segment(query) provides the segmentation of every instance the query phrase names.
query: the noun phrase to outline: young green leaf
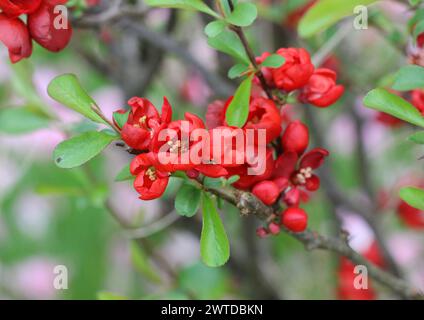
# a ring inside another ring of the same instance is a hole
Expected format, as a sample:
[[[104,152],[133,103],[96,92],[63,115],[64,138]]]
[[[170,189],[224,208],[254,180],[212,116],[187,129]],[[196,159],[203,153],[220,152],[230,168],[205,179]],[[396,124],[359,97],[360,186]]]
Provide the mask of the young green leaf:
[[[229,126],[243,127],[247,120],[249,112],[249,108],[251,89],[252,79],[252,75],[244,80],[236,91],[232,100],[227,109],[226,114],[226,120]]]
[[[258,12],[257,11],[256,5],[252,3],[243,2],[235,6],[234,10],[231,13],[225,20],[234,25],[242,27],[246,27],[250,25],[254,22],[257,17]]]
[[[381,88],[377,88],[369,92],[365,97],[363,101],[364,105],[370,108],[387,113],[395,117],[418,126],[424,127],[424,118],[418,110],[413,106],[405,100],[395,94],[391,93],[386,90]]]
[[[408,138],[411,141],[418,144],[424,144],[424,131],[420,131],[420,132],[415,133]]]
[[[147,0],[144,2],[148,5],[153,7],[172,8],[191,10],[203,12],[216,18],[219,18],[219,15],[215,12],[201,0]]]
[[[190,217],[194,216],[197,212],[199,208],[200,204],[201,196],[201,191],[197,188],[191,184],[185,183],[179,190],[176,196],[175,201],[175,208],[178,213],[183,216]]]
[[[127,164],[126,166],[122,168],[116,176],[115,179],[116,182],[120,182],[134,179],[135,177],[131,174],[130,169],[130,164]]]
[[[64,168],[72,168],[80,166],[90,160],[97,155],[113,141],[119,138],[118,137],[109,133],[102,131],[99,132],[95,131],[90,131],[64,141],[57,146],[54,151],[54,160],[57,166]]]
[[[31,108],[25,107],[19,108],[5,108],[0,110],[0,132],[11,134],[21,134],[31,132],[48,126],[48,120],[46,117],[32,111]]]
[[[101,123],[105,123],[100,116],[95,113],[92,109],[92,106],[96,104],[94,100],[90,97],[82,87],[77,78],[74,74],[63,74],[53,79],[50,83],[48,87],[48,93],[53,99],[70,108],[80,113],[86,117],[96,122]]]
[[[396,74],[394,82],[392,88],[399,91],[407,91],[420,88],[424,88],[424,68],[420,66],[416,65],[407,65],[409,66],[402,67]]]
[[[401,198],[411,206],[415,208],[420,210],[424,210],[424,190],[414,187],[405,187],[401,189],[399,194]]]
[[[218,35],[225,29],[226,25],[225,21],[221,20],[216,20],[207,24],[204,30],[205,34],[209,37],[214,37]]]
[[[248,70],[249,66],[245,64],[237,64],[230,68],[230,69],[228,72],[228,76],[230,79],[234,79],[241,76],[244,73]]]
[[[277,54],[273,54],[269,56],[262,62],[261,67],[278,68],[282,66],[285,62],[285,58]]]
[[[223,30],[220,34],[214,37],[208,39],[208,44],[217,50],[227,54],[234,58],[238,61],[246,64],[250,63],[243,46],[240,40],[234,32],[227,30]]]
[[[234,175],[230,177],[227,180],[227,184],[231,185],[232,184],[236,182],[240,179],[240,176],[238,175]]]
[[[203,217],[203,223],[200,243],[201,247],[201,254],[203,262],[208,266],[212,267],[216,267],[224,265],[230,257],[230,249],[228,239],[223,224],[217,211],[212,197],[204,191],[203,193],[202,201]]]
[[[298,26],[298,32],[300,36],[305,38],[310,37],[328,28],[342,19],[348,16],[353,15],[357,6],[363,5],[367,6],[379,0],[320,0],[313,7],[312,6],[302,18]]]
[[[113,113],[113,117],[115,121],[119,128],[122,128],[126,122],[127,122],[130,111],[128,110],[127,112],[122,114],[117,112]]]

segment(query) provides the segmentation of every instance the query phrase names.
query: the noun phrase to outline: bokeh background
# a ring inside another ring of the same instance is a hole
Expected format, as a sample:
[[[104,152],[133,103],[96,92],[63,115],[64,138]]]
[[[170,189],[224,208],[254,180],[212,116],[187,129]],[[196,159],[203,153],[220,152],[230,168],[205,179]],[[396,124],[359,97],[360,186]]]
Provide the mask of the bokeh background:
[[[199,244],[201,225],[200,214],[190,219],[178,216],[173,210],[173,203],[179,184],[173,180],[163,199],[146,202],[139,200],[130,182],[115,182],[114,177],[132,158],[113,144],[100,156],[81,168],[66,170],[57,168],[52,160],[53,148],[68,135],[93,128],[94,124],[56,103],[46,95],[47,84],[57,75],[70,72],[76,74],[107,116],[126,105],[126,101],[134,95],[147,97],[158,107],[166,95],[178,116],[187,110],[204,117],[207,105],[216,98],[223,98],[236,87],[237,81],[229,81],[225,76],[232,63],[231,59],[216,52],[207,45],[203,30],[208,18],[196,13],[157,9],[128,21],[124,19],[103,22],[95,27],[82,23],[87,15],[96,16],[112,5],[114,1],[94,1],[95,6],[74,12],[75,25],[72,43],[59,54],[49,53],[36,45],[32,57],[15,65],[9,64],[6,48],[0,48],[0,297],[4,299],[156,299],[163,298],[200,299],[245,298],[302,299],[337,299],[340,279],[340,260],[336,255],[320,251],[306,252],[302,245],[286,235],[259,240],[254,233],[260,221],[240,217],[236,209],[226,205],[221,212],[230,239],[232,256],[226,266],[219,268],[208,268],[201,263]],[[346,93],[340,102],[324,110],[293,104],[288,111],[313,126],[313,146],[325,146],[331,153],[325,172],[336,185],[339,192],[359,206],[371,207],[388,250],[409,281],[424,291],[424,214],[419,212],[421,223],[411,223],[407,214],[400,214],[398,188],[407,184],[420,185],[423,181],[423,162],[418,160],[424,150],[406,139],[415,129],[407,124],[390,121],[362,106],[362,96],[407,62],[406,53],[411,44],[407,34],[406,23],[411,14],[405,5],[395,1],[387,1],[372,11],[372,22],[367,30],[353,30],[351,20],[346,20],[312,40],[299,39],[294,27],[299,11],[308,1],[270,1],[257,1],[261,18],[247,32],[256,53],[288,46],[304,46],[313,54],[325,54],[324,63],[340,72],[340,82],[346,85]],[[375,233],[356,211],[334,200],[324,187],[304,206],[310,215],[309,227],[324,234],[336,234],[340,225],[349,232],[352,247],[363,254],[375,244]],[[41,106],[52,119],[36,130],[12,125],[9,118],[2,122],[1,110],[34,105]],[[66,265],[69,275],[68,290],[57,290],[53,287],[54,269],[58,265]],[[373,283],[379,298],[394,298],[393,294]],[[165,39],[166,45],[158,43],[158,38]],[[335,34],[340,39],[332,44]]]

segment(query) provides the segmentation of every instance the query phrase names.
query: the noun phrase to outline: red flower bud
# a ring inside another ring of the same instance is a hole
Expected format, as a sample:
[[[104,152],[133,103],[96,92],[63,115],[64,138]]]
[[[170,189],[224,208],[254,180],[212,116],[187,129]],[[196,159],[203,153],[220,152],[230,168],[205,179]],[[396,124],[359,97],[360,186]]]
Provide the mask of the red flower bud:
[[[309,143],[309,131],[307,126],[297,119],[296,121],[289,123],[281,139],[282,145],[284,152],[294,152],[300,155],[304,152],[307,147]]]
[[[282,213],[282,221],[281,221],[284,226],[291,231],[296,232],[302,232],[306,229],[307,225],[308,217],[306,213],[303,209],[296,207],[292,207],[287,209]]]
[[[299,100],[305,103],[309,103],[315,106],[320,107],[327,107],[336,102],[342,95],[344,91],[344,87],[341,85],[336,85],[336,80],[337,76],[335,72],[329,69],[322,68],[315,70],[314,75],[312,75],[299,96]]]
[[[406,225],[412,228],[417,229],[424,229],[424,211],[422,211],[411,206],[402,200],[397,207],[397,212],[399,216]]]
[[[265,204],[268,205],[275,203],[280,193],[278,185],[275,182],[271,181],[262,181],[255,185],[252,190],[252,193]]]
[[[8,48],[9,54],[10,59],[12,63],[16,63],[22,59],[30,56],[32,52],[32,44],[27,27],[20,19],[16,18],[7,18],[4,14],[0,13],[0,41]]]
[[[269,230],[271,234],[276,235],[278,235],[280,232],[280,226],[274,222],[271,222],[268,227]]]
[[[186,174],[190,179],[196,179],[199,175],[199,171],[195,169],[191,169],[187,171]]]
[[[424,90],[418,89],[414,90],[413,89],[411,96],[411,102],[421,113],[424,117]]]
[[[277,88],[287,91],[292,91],[300,88],[307,84],[314,71],[314,67],[309,54],[304,48],[281,48],[276,52],[287,60],[281,67],[272,69],[273,78]]]
[[[257,228],[256,233],[256,235],[260,238],[265,238],[268,234],[267,230],[265,228],[261,227],[259,228]]]
[[[69,21],[63,20],[68,17],[61,17],[62,12],[56,13],[54,11],[54,6],[43,2],[38,9],[38,10],[28,16],[28,26],[31,35],[34,40],[43,47],[50,51],[55,52],[60,51],[66,47],[70,40],[72,35],[72,28]]]
[[[1,0],[0,3],[0,8],[4,14],[11,18],[15,18],[23,14],[28,14],[34,12],[39,6],[41,2],[41,0],[30,0],[32,1],[24,0]]]

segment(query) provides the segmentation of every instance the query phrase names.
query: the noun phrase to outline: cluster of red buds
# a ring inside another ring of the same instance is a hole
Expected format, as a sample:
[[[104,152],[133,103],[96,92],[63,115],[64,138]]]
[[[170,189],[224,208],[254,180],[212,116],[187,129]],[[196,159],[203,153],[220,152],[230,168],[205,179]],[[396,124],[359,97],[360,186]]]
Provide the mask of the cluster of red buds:
[[[72,35],[72,29],[66,15],[59,10],[55,10],[56,6],[62,5],[66,4],[67,0],[33,0],[29,1],[13,0],[0,0],[0,40],[8,49],[11,62],[15,63],[32,55],[32,39],[46,49],[53,52],[57,52],[66,47],[70,40]],[[26,15],[26,24],[20,17]]]
[[[200,179],[201,174],[208,177],[239,177],[232,184],[234,188],[251,192],[266,205],[274,206],[276,211],[280,211],[280,205],[285,204],[287,209],[276,215],[274,220],[268,222],[267,228],[259,228],[257,232],[259,236],[279,233],[281,224],[293,232],[303,232],[307,226],[308,217],[305,211],[299,207],[300,203],[308,200],[308,194],[319,189],[320,179],[315,173],[329,154],[327,150],[318,148],[307,151],[309,143],[309,128],[299,120],[286,122],[274,100],[267,98],[263,91],[257,92],[253,90],[250,98],[248,118],[242,128],[233,127],[227,123],[226,114],[233,97],[223,101],[219,100],[209,104],[206,116],[206,124],[194,114],[186,113],[185,119],[172,121],[172,110],[165,97],[161,115],[148,99],[133,97],[128,103],[131,108],[126,121],[121,127],[121,135],[126,144],[137,154],[130,166],[131,173],[135,176],[134,186],[144,201],[160,197],[164,192],[171,174],[177,171],[184,171],[190,179]],[[277,53],[285,57],[286,63],[278,68],[261,68],[270,89],[279,90],[287,94],[295,90],[299,90],[299,101],[307,102],[319,107],[325,107],[335,102],[342,95],[344,87],[335,83],[336,75],[333,71],[326,69],[315,69],[306,49],[280,49]],[[263,132],[262,140],[256,135],[252,139],[246,138],[248,132]],[[204,130],[208,133],[209,139],[201,135],[192,136],[198,129]],[[196,163],[190,160],[194,154],[202,158],[202,163]],[[235,143],[241,136],[243,150],[239,149],[240,144]],[[269,54],[265,53],[258,59],[258,63]],[[229,154],[230,161],[220,161]],[[164,163],[161,158],[175,160]],[[116,113],[125,114],[126,110],[120,110]],[[253,156],[262,153],[262,158]],[[204,152],[205,145],[210,152]],[[185,156],[189,161],[181,161]],[[227,135],[218,135],[225,131]],[[185,140],[183,136],[192,137]],[[259,81],[254,77],[253,82]]]

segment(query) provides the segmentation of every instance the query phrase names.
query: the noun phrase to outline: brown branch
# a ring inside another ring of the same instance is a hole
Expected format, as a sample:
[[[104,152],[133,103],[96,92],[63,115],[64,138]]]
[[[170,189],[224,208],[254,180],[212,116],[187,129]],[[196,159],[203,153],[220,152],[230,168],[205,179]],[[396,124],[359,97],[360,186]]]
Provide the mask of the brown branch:
[[[346,242],[344,238],[334,238],[326,237],[315,232],[309,230],[299,233],[294,233],[285,228],[281,228],[287,233],[301,242],[302,242],[307,250],[320,249],[331,251],[347,258],[357,265],[362,265],[366,266],[370,276],[375,280],[379,282],[398,294],[409,299],[424,299],[424,295],[413,288],[403,280],[379,268],[372,264],[349,246]],[[201,185],[203,189],[224,199],[238,208],[243,216],[253,215],[262,220],[268,221],[273,218],[274,214],[273,209],[260,201],[251,193],[229,188],[222,188],[218,189],[206,187]]]

